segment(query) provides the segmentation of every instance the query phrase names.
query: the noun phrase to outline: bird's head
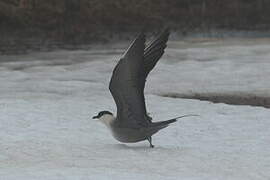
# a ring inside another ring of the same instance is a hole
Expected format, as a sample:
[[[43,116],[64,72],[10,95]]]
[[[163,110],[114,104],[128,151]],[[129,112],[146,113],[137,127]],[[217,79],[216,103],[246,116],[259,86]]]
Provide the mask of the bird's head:
[[[102,111],[97,114],[99,115],[97,115],[91,118],[96,119],[97,119],[106,124],[107,126],[114,118],[113,113],[112,113],[108,111]]]

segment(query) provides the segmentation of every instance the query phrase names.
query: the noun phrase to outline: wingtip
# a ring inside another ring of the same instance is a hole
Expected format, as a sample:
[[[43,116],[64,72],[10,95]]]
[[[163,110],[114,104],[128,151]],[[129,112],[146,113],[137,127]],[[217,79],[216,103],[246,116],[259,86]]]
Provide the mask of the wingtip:
[[[165,35],[163,34],[166,34],[168,37],[170,34],[170,28],[171,27],[167,26],[164,28],[163,29],[161,32],[161,34]]]
[[[142,54],[145,47],[145,44],[146,38],[144,33],[143,32],[142,30],[135,38],[127,49],[123,55],[123,57],[127,56],[128,55],[130,50],[134,47],[138,45],[141,45],[142,52]]]
[[[170,27],[168,26],[166,27],[165,27],[163,31],[167,33],[170,33]]]
[[[144,30],[141,30],[140,32],[135,39],[136,40],[137,39],[141,39],[145,40],[146,36],[145,35]]]
[[[169,27],[165,27],[164,29],[163,27],[163,31],[162,29],[158,36],[160,38],[161,38],[166,41],[169,39],[170,33],[170,28]]]
[[[143,31],[141,31],[137,36],[133,42],[131,46],[135,45],[137,43],[135,42],[140,42],[145,46],[146,37]]]

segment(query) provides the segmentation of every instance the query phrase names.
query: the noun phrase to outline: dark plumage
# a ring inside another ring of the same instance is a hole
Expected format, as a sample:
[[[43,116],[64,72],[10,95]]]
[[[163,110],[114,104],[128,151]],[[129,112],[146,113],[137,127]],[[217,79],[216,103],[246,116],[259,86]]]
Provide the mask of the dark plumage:
[[[150,146],[153,147],[151,140],[151,136],[167,126],[171,123],[175,122],[177,118],[165,121],[157,122],[152,122],[152,118],[148,116],[145,104],[144,90],[146,79],[151,70],[154,68],[158,61],[164,53],[170,32],[167,28],[160,34],[145,48],[145,35],[141,32],[127,50],[114,69],[109,86],[109,89],[113,97],[117,107],[117,115],[115,119],[113,116],[102,116],[106,114],[111,114],[106,111],[102,111],[94,118],[100,118],[111,130],[116,139],[122,142],[136,142],[144,140],[148,140],[150,142]]]

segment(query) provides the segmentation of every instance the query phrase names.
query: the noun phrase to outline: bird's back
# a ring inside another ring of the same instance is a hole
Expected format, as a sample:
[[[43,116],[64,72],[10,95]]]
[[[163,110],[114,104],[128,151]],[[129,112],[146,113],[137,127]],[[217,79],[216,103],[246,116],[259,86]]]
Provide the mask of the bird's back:
[[[172,120],[164,121],[151,123],[150,122],[148,126],[139,126],[135,128],[129,127],[122,127],[117,124],[112,124],[111,129],[114,138],[121,142],[137,142],[145,140],[149,137],[150,137],[156,133],[160,130],[167,127],[171,123],[176,122],[176,120],[174,119]]]

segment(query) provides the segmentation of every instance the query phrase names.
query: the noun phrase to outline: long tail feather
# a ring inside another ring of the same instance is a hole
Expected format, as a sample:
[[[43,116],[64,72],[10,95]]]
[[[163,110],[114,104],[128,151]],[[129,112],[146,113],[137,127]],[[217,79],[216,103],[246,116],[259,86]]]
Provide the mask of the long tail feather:
[[[200,115],[190,114],[189,115],[185,115],[181,116],[171,119],[164,121],[159,122],[155,122],[152,124],[159,126],[165,126],[165,127],[172,123],[176,122],[177,120],[178,119],[186,117],[194,116],[198,116]]]

